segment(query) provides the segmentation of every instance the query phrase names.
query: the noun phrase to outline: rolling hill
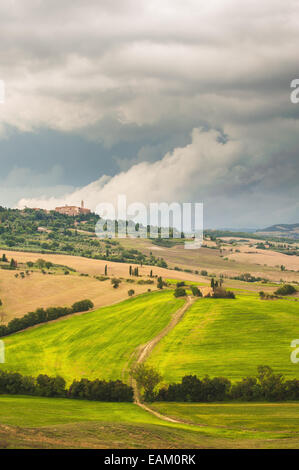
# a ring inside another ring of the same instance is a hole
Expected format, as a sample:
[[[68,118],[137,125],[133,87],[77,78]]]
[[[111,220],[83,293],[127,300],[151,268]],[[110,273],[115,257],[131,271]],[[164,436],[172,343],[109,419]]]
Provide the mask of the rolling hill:
[[[162,291],[143,294],[109,307],[104,307],[95,311],[63,319],[29,329],[4,338],[6,362],[0,366],[5,370],[20,372],[24,375],[36,375],[43,373],[53,376],[60,375],[69,382],[76,378],[123,379],[127,378],[129,364],[137,347],[145,343],[157,335],[170,321],[171,317],[185,302],[181,299],[175,299],[171,291]]]
[[[152,290],[156,289],[156,278],[152,277],[152,285],[141,284],[142,279],[148,281],[151,271],[153,276],[160,276],[164,278],[175,278],[179,280],[187,280],[198,282],[201,278],[197,275],[190,273],[176,271],[165,268],[132,264],[132,268],[138,267],[139,277],[129,275],[129,264],[125,263],[91,259],[77,256],[20,252],[5,250],[0,255],[4,253],[9,260],[13,259],[17,261],[19,267],[15,270],[0,269],[0,297],[3,304],[0,308],[0,312],[5,314],[4,322],[7,322],[13,318],[22,316],[28,312],[40,307],[69,306],[75,302],[87,298],[91,299],[96,308],[109,305],[127,298],[129,289],[133,288],[136,294],[145,293],[150,286]],[[56,265],[69,267],[70,273],[65,276],[62,269],[50,269],[42,270],[36,268],[23,278],[19,274],[28,269],[26,263],[30,262],[35,263],[41,258]],[[122,282],[117,289],[112,288],[111,281],[113,277],[121,278]],[[107,280],[100,281],[96,278],[103,276],[105,272],[105,266],[107,266]],[[126,282],[129,277],[131,282]],[[0,263],[0,268],[4,265]]]
[[[223,299],[200,299],[187,311],[183,319],[157,346],[147,361],[158,368],[167,383],[180,380],[184,374],[197,374],[200,378],[207,374],[211,376],[224,376],[234,381],[250,375],[255,375],[257,366],[264,364],[271,366],[277,372],[282,373],[287,377],[292,378],[298,376],[298,367],[290,361],[290,342],[298,336],[299,324],[299,303],[292,300],[262,301],[254,294],[239,294],[236,300]]]
[[[269,235],[286,238],[290,238],[299,239],[299,223],[294,223],[296,224],[277,224],[267,227],[263,229],[259,229],[255,232],[262,235]]]

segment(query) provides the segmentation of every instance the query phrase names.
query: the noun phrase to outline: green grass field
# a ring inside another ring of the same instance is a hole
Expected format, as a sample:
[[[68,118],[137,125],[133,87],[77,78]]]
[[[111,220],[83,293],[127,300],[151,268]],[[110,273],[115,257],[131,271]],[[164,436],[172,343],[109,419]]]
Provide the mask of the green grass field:
[[[77,400],[58,398],[50,398],[1,395],[0,398],[0,422],[4,424],[31,427],[58,425],[70,423],[75,423],[97,421],[116,423],[126,423],[131,424],[136,423],[161,424],[159,419],[143,410],[139,407],[132,403],[114,403],[96,402],[84,400]]]
[[[224,376],[234,380],[250,375],[255,375],[257,366],[263,364],[269,365],[277,372],[281,372],[287,377],[298,377],[299,366],[290,362],[290,342],[299,336],[299,303],[285,300],[273,301],[262,301],[254,294],[238,295],[236,300],[222,299],[199,299],[186,313],[183,319],[157,346],[147,362],[157,367],[162,374],[165,382],[179,381],[184,374],[197,374],[200,378],[207,374],[211,376]]]
[[[203,424],[207,426],[228,428],[238,430],[247,430],[276,432],[279,431],[293,434],[299,436],[299,403],[290,403],[218,403],[206,404],[198,403],[194,404],[184,403],[156,403],[152,405],[152,408],[162,414],[191,423],[199,424]]]
[[[185,282],[185,286],[210,286],[210,284],[209,282],[203,283],[205,282],[186,281],[183,282]],[[182,282],[181,280],[177,279],[165,279],[165,281],[170,285],[174,285],[174,287],[177,283]]]
[[[298,426],[299,416],[299,404],[225,404],[177,404],[171,403],[155,404],[154,408],[159,411],[196,424],[173,424],[159,419],[134,404],[126,403],[106,403],[77,400],[15,396],[0,396],[0,448],[170,448],[295,448],[299,448]]]
[[[157,335],[169,322],[173,313],[183,305],[184,300],[174,298],[173,293],[168,291],[163,291],[144,294],[109,307],[105,307],[98,310],[36,327],[4,338],[6,363],[1,365],[1,369],[20,372],[25,375],[36,375],[43,373],[53,376],[59,374],[69,382],[73,379],[81,377],[111,379],[125,379],[129,363],[136,348]]]

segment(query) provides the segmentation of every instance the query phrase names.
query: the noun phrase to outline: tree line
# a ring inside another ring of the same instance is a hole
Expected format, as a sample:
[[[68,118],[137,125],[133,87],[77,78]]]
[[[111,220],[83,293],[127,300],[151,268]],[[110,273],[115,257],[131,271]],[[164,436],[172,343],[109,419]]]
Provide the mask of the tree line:
[[[88,299],[84,299],[73,304],[72,307],[50,307],[46,309],[42,308],[37,308],[34,312],[29,312],[22,317],[13,319],[6,325],[0,325],[0,337],[6,336],[19,331],[23,330],[32,326],[54,320],[63,316],[68,315],[74,313],[86,311],[90,310],[94,305],[92,301]]]
[[[217,377],[211,378],[207,376],[201,379],[194,375],[187,375],[182,378],[181,382],[162,387],[155,393],[154,388],[161,380],[160,374],[152,368],[140,363],[132,372],[132,376],[136,379],[138,386],[144,389],[143,398],[147,401],[190,402],[244,401],[249,402],[259,401],[278,402],[290,400],[294,401],[299,400],[299,379],[285,380],[282,374],[275,374],[269,366],[258,366],[257,375],[253,377],[247,377],[233,384],[226,377]],[[74,380],[68,389],[65,381],[61,376],[50,377],[44,373],[35,378],[31,376],[23,376],[19,373],[0,371],[0,394],[13,394],[93,400],[115,402],[132,402],[134,394],[132,387],[125,384],[119,380],[109,381],[96,379],[92,381],[87,379]]]
[[[299,400],[299,379],[286,380],[282,374],[275,374],[269,366],[258,366],[257,371],[257,375],[253,377],[247,377],[237,382],[232,384],[230,380],[224,377],[217,377],[211,378],[207,376],[201,379],[194,375],[187,375],[183,377],[180,383],[176,383],[160,389],[155,396],[156,401],[198,402],[232,401],[233,400],[250,402],[251,401],[267,401],[271,402],[291,400]]]
[[[292,400],[299,400],[299,380],[295,379],[285,380],[284,375],[274,373],[270,366],[264,365],[258,366],[257,371],[257,375],[246,377],[237,382],[233,383],[226,377],[218,377],[210,378],[208,375],[201,379],[194,375],[187,375],[182,378],[180,382],[164,386],[156,391],[158,384],[162,382],[162,377],[157,370],[146,364],[142,363],[133,367],[131,371],[131,375],[136,381],[144,401],[191,402],[245,401],[271,401],[269,402]]]
[[[119,380],[112,381],[108,381],[96,379],[92,381],[85,379],[81,379],[80,381],[74,380],[68,389],[66,386],[66,382],[61,376],[51,377],[45,374],[40,374],[35,378],[31,376],[23,376],[18,373],[0,371],[0,394],[27,395],[47,397],[57,397],[100,401],[119,402],[133,402],[133,389]]]

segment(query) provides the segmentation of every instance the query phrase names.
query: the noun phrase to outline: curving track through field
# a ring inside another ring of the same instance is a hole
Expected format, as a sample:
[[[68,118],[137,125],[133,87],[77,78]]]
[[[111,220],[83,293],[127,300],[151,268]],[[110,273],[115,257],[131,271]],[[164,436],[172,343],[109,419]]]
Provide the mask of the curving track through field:
[[[145,344],[140,346],[137,351],[137,357],[134,364],[139,364],[145,361],[154,348],[181,320],[186,312],[191,306],[194,301],[190,296],[188,296],[186,302],[173,316],[169,324],[155,337]],[[132,386],[134,390],[134,400],[137,405],[160,419],[173,423],[186,424],[184,421],[177,420],[173,418],[163,415],[153,410],[142,402],[141,403],[139,391],[136,382],[133,378],[132,382]]]

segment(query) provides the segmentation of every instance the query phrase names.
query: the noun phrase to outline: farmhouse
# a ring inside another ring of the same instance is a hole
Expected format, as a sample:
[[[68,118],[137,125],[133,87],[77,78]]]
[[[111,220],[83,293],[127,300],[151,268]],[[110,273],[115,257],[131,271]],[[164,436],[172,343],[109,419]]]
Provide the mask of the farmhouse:
[[[74,216],[82,214],[88,214],[91,212],[90,209],[84,208],[84,202],[82,199],[81,203],[81,207],[74,206],[70,206],[66,205],[61,207],[57,207],[56,206],[55,211],[65,215]]]

